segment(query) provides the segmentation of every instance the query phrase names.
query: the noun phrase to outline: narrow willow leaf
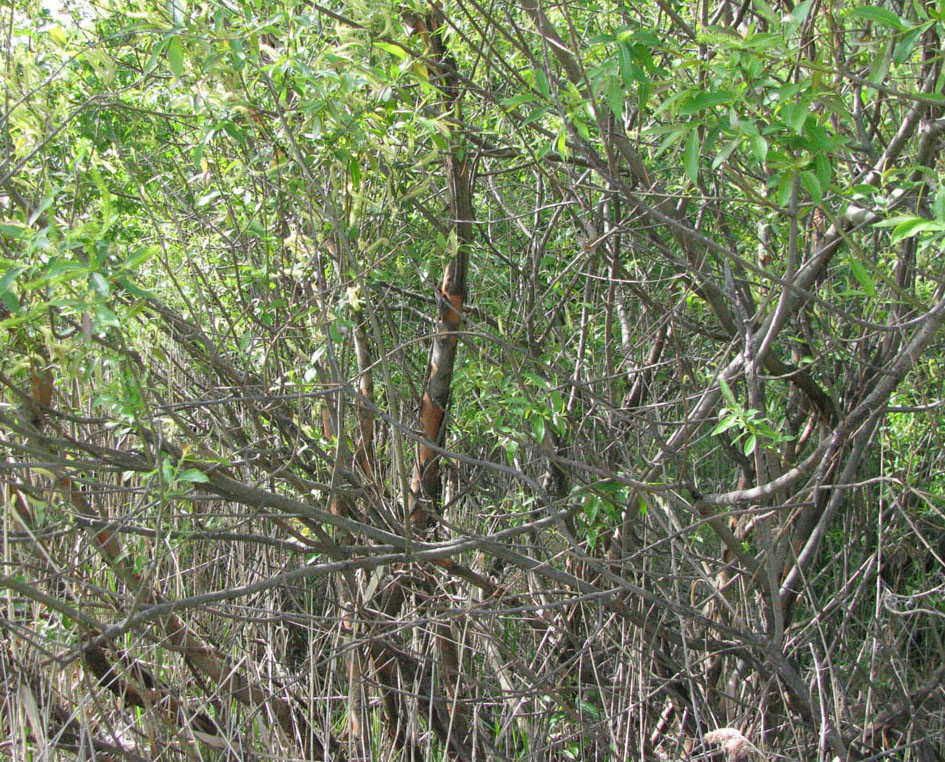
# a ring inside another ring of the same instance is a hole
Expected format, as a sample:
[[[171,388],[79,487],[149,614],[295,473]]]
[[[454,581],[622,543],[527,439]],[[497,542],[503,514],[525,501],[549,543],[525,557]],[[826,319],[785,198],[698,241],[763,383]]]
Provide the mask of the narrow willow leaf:
[[[830,184],[832,176],[832,168],[828,156],[822,153],[818,153],[815,157],[815,172],[822,188],[828,188]]]
[[[714,170],[726,163],[734,151],[742,142],[743,138],[739,136],[730,140],[721,151],[717,154],[712,163],[712,169]]]
[[[810,194],[811,198],[815,204],[819,204],[823,198],[823,189],[817,176],[814,172],[808,171],[804,171],[800,173],[800,181],[805,190]]]
[[[875,284],[871,275],[863,263],[856,259],[850,257],[849,263],[852,274],[862,287],[865,292],[871,296],[875,295]]]
[[[400,60],[405,60],[409,55],[405,49],[399,45],[380,41],[376,41],[372,44],[377,48],[393,55]]]
[[[633,85],[634,82],[632,56],[629,47],[621,43],[618,47],[618,57],[619,67],[624,86],[629,90]]]
[[[199,470],[194,468],[190,468],[185,470],[179,474],[179,480],[184,482],[193,483],[206,483],[210,481],[206,474]]]
[[[694,91],[691,96],[684,104],[680,110],[681,114],[693,114],[722,104],[731,102],[735,97],[734,93],[727,91]]]
[[[884,81],[889,71],[890,65],[892,60],[891,51],[887,45],[880,55],[876,56],[870,70],[868,78],[871,83],[878,85]]]
[[[892,233],[892,241],[897,242],[904,239],[913,237],[923,232],[945,230],[945,223],[933,220],[929,220],[919,217],[915,217],[910,219],[905,220],[895,227]]]
[[[624,91],[622,86],[620,80],[615,77],[610,77],[608,84],[608,90],[607,95],[608,103],[615,119],[621,120],[623,116],[624,104]]]
[[[17,266],[10,269],[0,280],[0,295],[4,295],[9,290],[16,279],[26,268],[21,266]]]
[[[183,46],[179,37],[175,35],[171,37],[167,44],[166,52],[168,63],[174,76],[180,78],[183,73],[183,61],[184,55]]]
[[[897,31],[903,31],[907,28],[895,13],[885,8],[873,6],[861,6],[856,8],[852,11],[852,15],[887,27]]]
[[[747,439],[744,446],[744,454],[747,456],[752,454],[755,450],[757,443],[757,439],[755,435],[751,434]]]
[[[687,141],[684,153],[684,170],[689,180],[695,184],[698,178],[698,168],[700,147],[698,129],[693,129]]]
[[[781,207],[788,207],[791,202],[791,198],[793,191],[793,187],[796,176],[794,172],[783,172],[780,177],[778,189],[777,202]]]
[[[29,228],[23,225],[15,223],[0,223],[0,233],[15,240],[25,239],[28,236]]]
[[[739,424],[739,419],[734,415],[731,414],[724,417],[714,428],[710,433],[710,434],[714,436],[725,432]]]
[[[807,104],[802,102],[790,103],[782,107],[781,114],[786,124],[795,132],[799,134],[801,133],[808,114]]]
[[[754,135],[749,138],[750,147],[755,158],[759,163],[764,164],[766,160],[768,151],[768,143],[766,139],[759,135]]]
[[[94,272],[90,274],[90,282],[92,287],[100,297],[105,298],[110,294],[110,287],[106,278],[100,272]]]

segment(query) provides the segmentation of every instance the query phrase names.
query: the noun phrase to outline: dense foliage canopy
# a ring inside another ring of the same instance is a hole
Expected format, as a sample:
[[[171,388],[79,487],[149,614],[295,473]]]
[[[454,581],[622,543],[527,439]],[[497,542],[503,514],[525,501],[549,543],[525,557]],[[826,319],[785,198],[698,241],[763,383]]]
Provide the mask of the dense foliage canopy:
[[[12,0],[3,6],[0,125],[0,596],[0,755],[13,759],[188,760],[675,760],[719,753],[730,758],[942,760],[945,753],[945,391],[943,0],[610,1],[346,0]]]

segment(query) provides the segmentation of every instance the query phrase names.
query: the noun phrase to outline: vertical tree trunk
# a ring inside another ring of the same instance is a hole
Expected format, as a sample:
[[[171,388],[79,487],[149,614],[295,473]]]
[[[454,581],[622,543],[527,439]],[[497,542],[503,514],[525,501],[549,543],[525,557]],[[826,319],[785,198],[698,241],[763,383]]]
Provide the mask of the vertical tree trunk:
[[[424,437],[438,447],[444,441],[457,346],[467,292],[468,251],[473,241],[473,207],[472,203],[473,173],[472,162],[461,137],[455,140],[445,161],[449,190],[450,212],[448,242],[455,249],[437,292],[438,320],[420,406],[420,421]],[[440,456],[435,448],[426,443],[420,443],[411,482],[408,509],[410,528],[423,529],[438,518],[441,487],[439,464]],[[438,7],[432,5],[429,14],[413,27],[424,36],[435,61],[435,80],[446,98],[444,107],[459,117],[460,93],[455,62],[446,49],[441,35],[445,21]]]

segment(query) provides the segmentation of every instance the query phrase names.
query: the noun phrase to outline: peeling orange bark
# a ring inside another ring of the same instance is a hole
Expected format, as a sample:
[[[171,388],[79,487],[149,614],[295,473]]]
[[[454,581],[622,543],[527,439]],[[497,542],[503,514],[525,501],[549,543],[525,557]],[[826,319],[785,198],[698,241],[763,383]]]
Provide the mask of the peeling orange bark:
[[[441,455],[432,445],[443,446],[453,375],[467,292],[468,252],[473,241],[473,226],[474,214],[472,204],[473,174],[472,161],[461,145],[455,145],[445,161],[450,197],[449,222],[457,244],[455,253],[446,270],[437,293],[438,320],[426,376],[426,382],[420,405],[420,425],[426,441],[418,444],[417,457],[411,480],[408,507],[409,522],[412,528],[421,530],[438,520],[440,508],[441,485],[439,465]],[[440,31],[445,21],[441,10],[433,3],[427,16],[414,25],[434,57],[436,81],[445,98],[444,109],[459,117],[459,80],[454,60],[445,47]]]

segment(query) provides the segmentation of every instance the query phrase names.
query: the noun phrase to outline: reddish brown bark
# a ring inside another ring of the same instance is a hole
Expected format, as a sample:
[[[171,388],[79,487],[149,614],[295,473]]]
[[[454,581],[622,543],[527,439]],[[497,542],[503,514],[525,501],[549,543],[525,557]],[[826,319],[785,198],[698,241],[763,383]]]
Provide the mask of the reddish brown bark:
[[[461,142],[455,142],[445,162],[450,202],[447,226],[452,255],[437,291],[437,322],[420,402],[419,421],[424,440],[418,444],[407,503],[408,531],[422,531],[438,521],[441,509],[440,461],[447,428],[452,383],[467,292],[468,253],[473,240],[472,163]],[[417,757],[419,746],[406,730],[406,707],[401,680],[409,684],[421,679],[417,699],[423,715],[431,720],[433,730],[454,759],[488,758],[464,710],[458,655],[449,622],[435,622],[432,629],[438,657],[437,680],[420,665],[404,659],[391,644],[372,639],[371,659],[379,682],[384,688],[383,695],[389,730],[409,760]],[[438,5],[431,3],[424,18],[407,12],[403,16],[412,34],[420,37],[429,52],[431,79],[443,94],[443,112],[459,117],[460,83],[455,64],[445,45],[442,34],[446,21]],[[398,608],[405,592],[402,580],[388,598],[389,613]],[[428,580],[420,583],[428,600],[435,597]],[[491,593],[495,587],[480,578],[476,581]],[[440,564],[455,573],[452,564]]]
[[[425,439],[439,447],[444,441],[453,375],[467,291],[468,251],[473,241],[472,169],[469,157],[458,145],[446,160],[446,165],[450,195],[450,223],[455,240],[456,251],[445,272],[437,294],[438,323],[433,342],[420,409],[420,422]],[[409,519],[413,528],[422,529],[438,519],[441,488],[439,465],[440,455],[436,448],[427,443],[420,443],[411,483]],[[439,78],[443,82],[455,81],[455,68],[449,54],[443,51],[437,56],[443,68]],[[438,35],[440,15],[431,12],[427,19],[431,43],[442,44]],[[449,105],[458,110],[458,92],[445,91],[450,97]]]

